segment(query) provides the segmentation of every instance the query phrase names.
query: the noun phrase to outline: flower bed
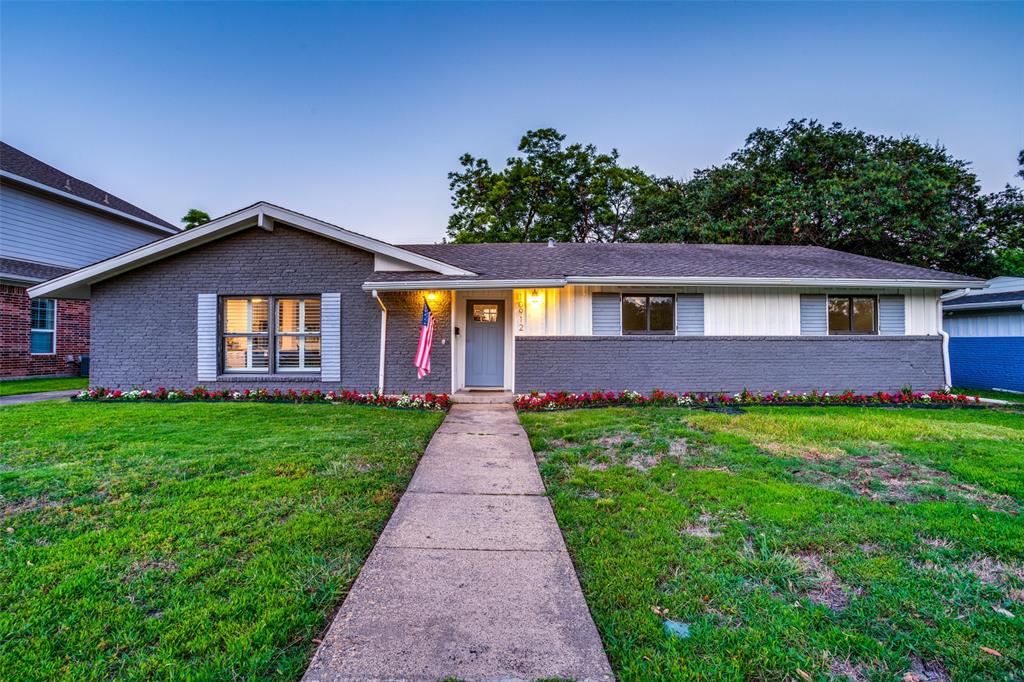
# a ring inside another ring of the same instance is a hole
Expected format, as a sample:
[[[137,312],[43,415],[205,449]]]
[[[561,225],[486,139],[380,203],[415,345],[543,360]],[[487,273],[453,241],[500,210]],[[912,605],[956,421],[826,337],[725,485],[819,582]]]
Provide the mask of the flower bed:
[[[981,404],[979,397],[934,391],[926,393],[907,390],[891,393],[882,391],[870,394],[857,394],[851,391],[833,394],[829,392],[794,393],[790,392],[753,393],[745,390],[739,393],[675,393],[656,390],[647,395],[629,390],[619,392],[601,391],[578,393],[534,393],[517,395],[514,404],[518,410],[532,411],[611,406],[677,406],[699,408],[714,408],[767,405],[913,406],[965,406]]]
[[[159,388],[155,390],[137,389],[129,391],[111,390],[100,387],[81,391],[73,400],[89,402],[138,402],[142,401],[171,402],[197,401],[208,402],[244,402],[354,404],[443,411],[450,407],[451,401],[449,395],[432,393],[391,395],[374,392],[364,393],[349,390],[333,391],[281,389],[270,390],[265,388],[240,390],[226,389],[209,390],[200,386],[190,390]]]

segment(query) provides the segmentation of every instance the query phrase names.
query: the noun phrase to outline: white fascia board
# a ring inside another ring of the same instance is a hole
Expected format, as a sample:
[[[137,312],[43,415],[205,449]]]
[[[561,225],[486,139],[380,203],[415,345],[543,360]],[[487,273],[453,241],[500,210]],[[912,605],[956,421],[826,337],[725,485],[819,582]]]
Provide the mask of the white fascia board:
[[[92,201],[7,171],[0,170],[0,177],[52,194],[68,201],[86,206],[159,231],[170,234],[178,234],[179,230],[155,223],[118,210],[104,204]]]
[[[31,297],[46,296],[88,298],[88,285],[195,247],[238,231],[260,224],[265,224],[268,217],[307,231],[374,253],[380,253],[414,263],[432,271],[448,275],[472,275],[473,273],[404,250],[265,202],[261,202],[188,230],[184,231],[53,279],[31,288],[28,293]],[[75,296],[69,295],[73,289]]]
[[[368,281],[361,286],[364,291],[400,291],[432,289],[437,290],[471,290],[494,289],[535,288],[563,288],[567,282],[563,279],[516,279],[514,280],[417,280],[380,282]]]
[[[584,276],[571,276],[565,278],[566,284],[646,286],[730,286],[813,287],[845,287],[874,288],[883,287],[894,288],[950,289],[964,287],[964,281],[919,280],[905,279],[822,278],[782,278],[760,277],[657,277],[611,276],[596,277]]]

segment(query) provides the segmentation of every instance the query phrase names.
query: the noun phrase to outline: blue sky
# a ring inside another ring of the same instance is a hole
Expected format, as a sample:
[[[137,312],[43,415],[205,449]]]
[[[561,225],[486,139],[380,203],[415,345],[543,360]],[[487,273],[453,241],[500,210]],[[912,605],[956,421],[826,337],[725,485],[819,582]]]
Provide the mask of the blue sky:
[[[511,154],[524,130],[551,125],[577,140],[620,149],[623,161],[656,173],[687,177],[693,169],[722,162],[758,126],[778,127],[791,118],[809,117],[886,134],[910,134],[941,143],[972,164],[985,190],[997,190],[1014,176],[1016,152],[1024,145],[1024,59],[1020,59],[1024,4],[298,4],[2,3],[0,17],[0,132],[7,142],[174,222],[193,205],[217,216],[262,198],[394,242],[432,242],[442,238],[450,206],[446,175],[464,151],[499,161]]]

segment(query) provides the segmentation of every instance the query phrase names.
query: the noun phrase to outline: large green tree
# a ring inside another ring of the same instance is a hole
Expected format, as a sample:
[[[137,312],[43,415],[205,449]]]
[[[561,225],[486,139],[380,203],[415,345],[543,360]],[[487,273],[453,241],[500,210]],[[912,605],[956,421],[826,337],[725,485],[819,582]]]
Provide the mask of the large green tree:
[[[565,242],[608,241],[627,241],[634,238],[633,201],[639,189],[650,183],[650,178],[637,168],[627,168],[620,165],[618,151],[599,152],[594,145],[577,143],[564,145],[565,135],[551,128],[528,131],[522,138],[518,148],[519,155],[508,158],[503,169],[495,170],[488,160],[465,154],[460,159],[460,170],[449,173],[453,210],[448,226],[448,238],[456,242],[538,242],[551,238]]]
[[[985,220],[988,230],[993,234],[993,244],[996,260],[996,269],[994,274],[1003,275],[1024,276],[1024,191],[1008,183],[1002,191],[985,196]],[[1018,171],[1015,175],[1024,179],[1024,149],[1018,155]]]
[[[713,243],[817,245],[911,264],[986,276],[997,270],[996,246],[1006,241],[1006,217],[1013,213],[1014,196],[1006,195],[1001,220],[985,219],[997,205],[993,197],[984,197],[967,163],[952,157],[944,148],[909,137],[898,138],[873,135],[837,124],[825,126],[815,121],[795,120],[780,129],[758,128],[723,165],[695,171],[691,180],[661,179],[643,188],[632,217],[638,240]]]

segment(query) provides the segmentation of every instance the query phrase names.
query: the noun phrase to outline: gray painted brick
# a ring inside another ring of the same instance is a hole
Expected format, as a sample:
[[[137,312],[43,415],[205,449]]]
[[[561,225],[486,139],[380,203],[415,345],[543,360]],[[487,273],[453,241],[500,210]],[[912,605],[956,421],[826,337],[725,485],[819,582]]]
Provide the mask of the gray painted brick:
[[[405,391],[412,393],[447,393],[451,391],[451,315],[451,304],[448,292],[442,291],[434,292],[438,298],[429,304],[435,317],[435,324],[431,358],[431,373],[422,379],[417,379],[417,370],[413,364],[420,336],[424,292],[389,292],[380,294],[388,311],[388,326],[385,350],[386,356],[384,390],[389,393]],[[379,319],[377,329],[379,335]]]
[[[168,387],[191,388],[197,385],[197,295],[202,292],[226,295],[342,293],[341,382],[321,382],[318,377],[268,377],[202,382],[207,388],[290,388],[371,390],[377,386],[380,331],[380,307],[361,287],[373,270],[373,254],[277,223],[273,232],[252,228],[93,285],[91,331],[91,385],[118,389]],[[405,328],[404,313],[397,312],[389,318],[388,370],[394,373],[386,387],[389,392],[435,390],[450,391],[449,353],[438,351],[450,347],[438,345],[450,326],[439,320],[432,374],[428,382],[417,382],[414,376],[396,365],[407,354],[410,369],[413,358],[406,345],[419,339]],[[410,324],[419,325],[418,312]]]
[[[645,392],[655,389],[702,392],[721,391],[817,390],[867,392],[898,389],[906,384],[920,390],[938,389],[945,381],[939,336],[864,337],[517,337],[516,342],[516,392],[544,391],[635,390]]]

